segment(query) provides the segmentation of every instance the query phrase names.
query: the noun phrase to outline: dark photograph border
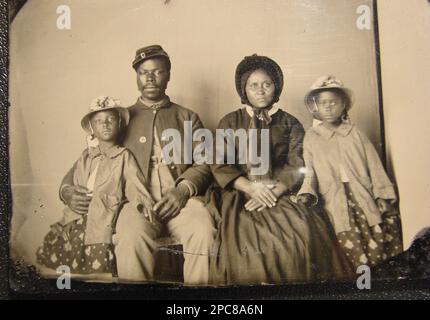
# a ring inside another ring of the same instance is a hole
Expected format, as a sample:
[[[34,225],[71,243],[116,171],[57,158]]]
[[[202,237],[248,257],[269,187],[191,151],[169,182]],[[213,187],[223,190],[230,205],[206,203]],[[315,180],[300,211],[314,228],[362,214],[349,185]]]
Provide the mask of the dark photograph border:
[[[227,299],[412,299],[428,298],[430,293],[430,236],[429,232],[418,237],[407,251],[387,261],[373,271],[383,278],[392,278],[398,280],[373,280],[371,290],[358,290],[355,283],[331,283],[265,286],[240,286],[221,288],[201,288],[183,287],[176,285],[154,284],[137,285],[86,283],[72,280],[72,290],[58,290],[55,280],[49,280],[41,277],[34,268],[9,260],[9,235],[11,204],[12,199],[10,185],[9,162],[8,110],[9,106],[8,97],[8,58],[9,41],[8,36],[9,24],[19,11],[25,4],[26,0],[16,0],[12,1],[0,0],[0,39],[1,43],[0,78],[1,83],[0,98],[1,107],[0,112],[0,148],[1,155],[0,166],[0,242],[0,298],[19,299],[116,299],[120,298],[156,300],[163,299],[200,299],[204,300]],[[382,83],[381,76],[381,63],[379,55],[379,39],[377,13],[377,1],[374,0],[374,16],[377,59],[378,84],[381,125],[381,135],[384,140]],[[385,157],[385,144],[382,139],[383,152]],[[387,163],[384,157],[383,164]]]

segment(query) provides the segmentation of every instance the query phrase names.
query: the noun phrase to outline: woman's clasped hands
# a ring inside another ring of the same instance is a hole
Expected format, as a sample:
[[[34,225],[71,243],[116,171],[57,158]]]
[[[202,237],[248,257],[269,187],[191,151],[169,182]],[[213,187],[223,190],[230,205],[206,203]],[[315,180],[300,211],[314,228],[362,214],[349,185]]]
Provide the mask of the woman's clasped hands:
[[[282,184],[268,185],[261,182],[251,182],[247,189],[247,193],[251,198],[245,205],[245,209],[249,211],[261,211],[266,208],[270,208],[275,207],[279,197],[286,192],[286,188]]]

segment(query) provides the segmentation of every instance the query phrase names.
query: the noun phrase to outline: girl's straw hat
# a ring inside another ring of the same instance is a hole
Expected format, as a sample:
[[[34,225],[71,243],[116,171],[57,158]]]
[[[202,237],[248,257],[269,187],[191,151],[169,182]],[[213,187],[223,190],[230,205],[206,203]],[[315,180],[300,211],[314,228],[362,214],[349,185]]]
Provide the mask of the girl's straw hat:
[[[129,114],[128,109],[121,107],[119,100],[109,96],[100,96],[92,101],[90,108],[87,114],[82,118],[81,123],[82,128],[88,133],[92,134],[90,119],[91,115],[101,111],[112,110],[117,110],[121,118],[121,123],[124,127],[128,125],[130,117]]]
[[[317,93],[324,91],[334,89],[340,90],[344,92],[346,97],[345,106],[346,112],[350,109],[352,105],[352,91],[344,86],[343,83],[334,76],[330,75],[326,75],[317,79],[311,86],[309,90],[304,99],[305,104],[311,113],[315,113],[315,103],[314,98]]]

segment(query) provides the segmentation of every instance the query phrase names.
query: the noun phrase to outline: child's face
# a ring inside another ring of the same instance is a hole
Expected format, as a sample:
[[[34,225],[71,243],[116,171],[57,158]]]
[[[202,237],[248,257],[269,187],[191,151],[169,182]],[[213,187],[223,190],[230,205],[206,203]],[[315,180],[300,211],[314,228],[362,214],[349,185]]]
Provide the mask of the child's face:
[[[120,129],[119,118],[117,111],[113,110],[108,110],[106,111],[100,111],[95,114],[91,117],[91,125],[93,129],[94,135],[97,138],[102,141],[115,141],[118,135]]]
[[[275,92],[275,86],[272,80],[268,74],[263,69],[258,69],[251,74],[247,80],[245,89],[248,100],[253,107],[258,108],[264,108],[270,105],[273,101],[274,96]]]
[[[335,93],[330,91],[324,91],[315,96],[315,101],[317,105],[318,109],[317,114],[321,121],[331,124],[335,124],[340,122],[343,113],[345,108],[344,103],[341,97]]]

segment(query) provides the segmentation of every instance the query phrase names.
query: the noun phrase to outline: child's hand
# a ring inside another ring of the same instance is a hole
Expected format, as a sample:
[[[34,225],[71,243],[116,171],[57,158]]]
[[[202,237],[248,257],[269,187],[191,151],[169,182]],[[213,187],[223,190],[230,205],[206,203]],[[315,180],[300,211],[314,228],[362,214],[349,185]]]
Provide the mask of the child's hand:
[[[378,208],[381,214],[382,214],[391,210],[392,208],[392,206],[387,200],[379,198],[376,201]]]
[[[288,189],[283,183],[279,182],[274,186],[274,188],[272,190],[273,194],[278,198],[285,194],[288,190]]]
[[[154,203],[152,200],[148,200],[143,203],[139,204],[137,207],[138,211],[151,223],[154,223],[155,219],[155,215],[152,209]]]
[[[308,193],[305,193],[298,196],[297,197],[297,202],[303,205],[308,206],[312,205],[315,201],[315,197],[312,195]]]
[[[142,212],[145,218],[149,220],[150,223],[154,223],[155,219],[155,215],[152,209],[153,208],[147,208],[145,207]]]

